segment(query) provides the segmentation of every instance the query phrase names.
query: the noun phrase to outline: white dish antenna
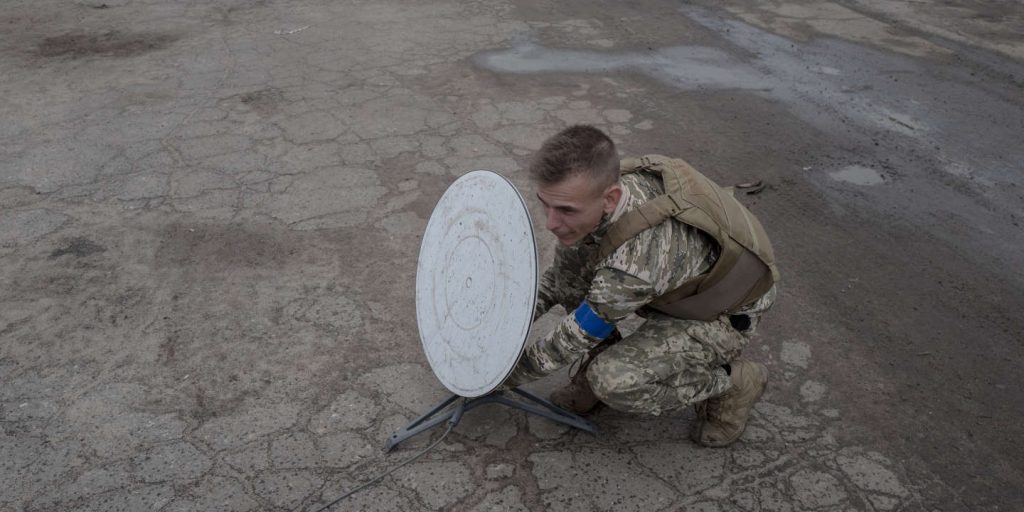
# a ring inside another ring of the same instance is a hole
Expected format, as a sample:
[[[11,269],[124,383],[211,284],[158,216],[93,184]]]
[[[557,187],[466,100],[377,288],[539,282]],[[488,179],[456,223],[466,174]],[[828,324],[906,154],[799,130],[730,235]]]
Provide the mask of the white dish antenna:
[[[419,332],[424,351],[434,373],[444,386],[457,395],[465,397],[478,397],[494,391],[509,375],[519,360],[529,336],[536,298],[538,277],[536,245],[531,221],[524,199],[507,179],[491,171],[473,171],[457,179],[445,192],[435,207],[424,233],[419,255],[416,278],[416,309]]]

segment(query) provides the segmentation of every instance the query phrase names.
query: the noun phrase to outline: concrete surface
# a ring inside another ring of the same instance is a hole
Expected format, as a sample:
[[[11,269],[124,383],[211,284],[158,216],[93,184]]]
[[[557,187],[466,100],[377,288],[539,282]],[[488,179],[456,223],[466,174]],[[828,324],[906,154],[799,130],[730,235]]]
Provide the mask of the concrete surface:
[[[604,433],[592,437],[491,405],[472,412],[437,449],[336,510],[1024,510],[1024,397],[1019,380],[1024,332],[1024,188],[1024,14],[1019,1],[692,1],[245,1],[6,1],[0,23],[0,510],[310,510],[427,445],[427,435],[386,457],[378,449],[389,434],[443,395],[420,352],[412,303],[417,242],[434,203],[454,177],[477,167],[503,172],[531,196],[522,168],[542,138],[571,123],[594,123],[614,134],[624,153],[657,152],[682,156],[725,184],[764,179],[767,189],[745,199],[773,235],[784,278],[780,300],[747,355],[771,369],[772,383],[741,443],[725,450],[700,450],[685,438],[692,413],[649,419],[604,411],[594,418]],[[541,234],[542,257],[551,257],[552,238]]]

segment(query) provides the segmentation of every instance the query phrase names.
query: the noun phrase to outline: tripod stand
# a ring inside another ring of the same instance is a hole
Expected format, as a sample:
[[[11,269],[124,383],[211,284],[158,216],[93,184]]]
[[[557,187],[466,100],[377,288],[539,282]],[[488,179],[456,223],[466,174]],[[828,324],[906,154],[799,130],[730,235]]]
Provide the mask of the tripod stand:
[[[517,400],[510,397],[508,392],[500,390],[478,397],[468,398],[453,394],[405,427],[391,435],[384,447],[384,451],[388,452],[405,440],[449,420],[453,426],[458,423],[463,413],[481,405],[496,403],[528,412],[593,434],[597,434],[597,427],[588,421],[520,388],[510,389],[511,394],[518,395],[526,400]],[[454,407],[444,410],[457,401]]]

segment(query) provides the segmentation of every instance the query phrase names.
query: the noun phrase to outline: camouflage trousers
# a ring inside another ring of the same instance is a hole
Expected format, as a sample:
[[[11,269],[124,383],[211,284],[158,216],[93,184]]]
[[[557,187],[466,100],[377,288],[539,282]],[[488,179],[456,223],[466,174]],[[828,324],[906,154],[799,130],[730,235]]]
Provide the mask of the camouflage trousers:
[[[737,358],[748,343],[752,328],[742,333],[734,328],[726,316],[713,321],[682,320],[653,311],[645,315],[648,319],[637,330],[597,355],[586,370],[586,376],[595,394],[600,400],[614,409],[626,412],[656,415],[673,411],[721,394],[730,387],[730,377],[722,366]],[[752,321],[756,323],[757,317],[753,316]]]

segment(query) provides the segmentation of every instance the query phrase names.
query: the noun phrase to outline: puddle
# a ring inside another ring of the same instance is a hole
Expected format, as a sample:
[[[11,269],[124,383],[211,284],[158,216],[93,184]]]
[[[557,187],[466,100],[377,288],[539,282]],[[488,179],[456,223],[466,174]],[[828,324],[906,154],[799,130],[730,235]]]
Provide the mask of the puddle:
[[[556,72],[563,73],[568,72],[605,74],[613,71],[632,70],[651,75],[685,89],[694,89],[704,87],[750,89],[758,90],[767,88],[765,77],[723,51],[711,47],[691,46],[673,46],[640,53],[616,53],[546,48],[525,40],[519,40],[509,49],[484,52],[478,54],[473,58],[478,66],[495,72],[521,74]]]
[[[830,177],[836,180],[864,186],[871,186],[883,184],[887,180],[877,171],[868,167],[858,166],[849,166],[837,171],[829,172]]]

